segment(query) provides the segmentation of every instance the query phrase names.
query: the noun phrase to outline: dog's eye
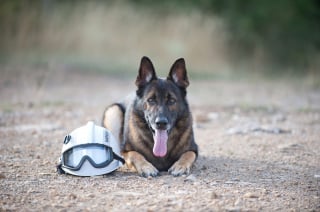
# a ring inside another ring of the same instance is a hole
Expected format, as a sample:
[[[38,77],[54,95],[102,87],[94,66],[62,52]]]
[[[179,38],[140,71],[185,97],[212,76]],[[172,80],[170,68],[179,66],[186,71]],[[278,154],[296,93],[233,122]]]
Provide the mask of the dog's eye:
[[[146,101],[151,104],[155,104],[156,103],[156,99],[152,97],[153,98],[150,98]]]
[[[171,105],[175,104],[176,103],[176,99],[172,98],[169,98],[168,100],[168,104]]]

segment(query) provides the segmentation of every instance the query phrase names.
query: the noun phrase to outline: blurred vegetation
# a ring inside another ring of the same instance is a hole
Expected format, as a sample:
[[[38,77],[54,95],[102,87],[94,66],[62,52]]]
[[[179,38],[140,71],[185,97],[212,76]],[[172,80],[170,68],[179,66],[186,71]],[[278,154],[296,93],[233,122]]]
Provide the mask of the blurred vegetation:
[[[143,9],[149,11],[149,15],[160,16],[177,13],[188,15],[195,11],[213,18],[218,17],[224,21],[228,48],[227,54],[232,57],[230,63],[235,64],[261,62],[270,66],[264,70],[281,70],[285,72],[289,70],[294,73],[309,74],[319,73],[320,61],[320,0],[283,0],[279,1],[261,0],[183,0],[164,0],[160,1],[138,0],[131,1],[120,1],[123,4],[128,4],[135,8]],[[62,29],[65,21],[73,18],[74,6],[87,1],[37,0],[3,0],[0,4],[0,26],[1,30],[0,45],[0,52],[2,56],[16,48],[20,51],[31,46],[38,50],[46,43],[40,35],[43,25],[48,24],[48,19],[59,19]],[[119,1],[89,1],[108,7]],[[59,10],[62,17],[57,17],[56,10]],[[215,48],[208,43],[208,48]],[[29,39],[25,43],[25,38]],[[53,38],[58,40],[63,38]]]
[[[320,0],[282,0],[278,1],[262,0],[173,0],[154,1],[142,0],[134,0],[138,4],[151,6],[166,11],[181,10],[187,12],[194,8],[200,9],[202,12],[222,17],[225,21],[227,25],[229,46],[231,47],[231,54],[239,62],[249,60],[253,57],[261,57],[270,64],[274,66],[276,70],[283,69],[291,69],[295,71],[304,71],[310,69],[309,71],[318,71],[320,63],[320,25]]]
[[[211,8],[226,19],[229,24],[229,28],[232,41],[232,44],[240,48],[250,55],[257,48],[261,48],[267,51],[269,59],[277,64],[287,66],[298,66],[302,68],[312,63],[312,55],[319,56],[320,44],[320,1],[316,0],[288,0],[274,1],[262,0],[258,1],[252,0],[235,1],[229,0],[216,0],[211,2]]]

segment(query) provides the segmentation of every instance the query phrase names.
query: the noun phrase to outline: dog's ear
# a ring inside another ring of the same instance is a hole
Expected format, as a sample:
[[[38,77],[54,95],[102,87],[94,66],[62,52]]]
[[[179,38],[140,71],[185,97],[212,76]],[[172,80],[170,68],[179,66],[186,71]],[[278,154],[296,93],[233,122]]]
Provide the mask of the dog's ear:
[[[153,65],[151,61],[148,57],[144,56],[145,57],[142,57],[139,69],[139,73],[138,75],[135,83],[137,87],[141,87],[145,85],[151,81],[157,79],[157,78]]]
[[[179,87],[183,88],[187,88],[189,84],[185,62],[186,61],[182,58],[181,58],[177,60],[176,60],[174,64],[172,66],[168,75],[167,80],[170,80],[177,84]]]

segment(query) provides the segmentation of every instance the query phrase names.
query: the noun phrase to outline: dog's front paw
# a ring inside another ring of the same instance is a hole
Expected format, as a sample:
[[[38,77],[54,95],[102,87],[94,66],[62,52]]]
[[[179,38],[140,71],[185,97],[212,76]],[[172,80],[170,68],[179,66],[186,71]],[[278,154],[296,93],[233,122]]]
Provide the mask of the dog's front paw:
[[[159,173],[159,171],[150,163],[146,162],[142,164],[135,167],[138,173],[143,177],[156,177]]]
[[[168,171],[171,175],[175,176],[188,175],[190,172],[191,166],[188,164],[183,164],[179,161],[178,161],[172,165],[172,166]]]
[[[192,151],[188,151],[183,154],[182,155],[178,161],[176,161],[168,171],[168,172],[174,176],[188,175],[190,172],[191,168],[193,164],[196,159],[196,153]]]
[[[129,168],[133,168],[143,177],[156,177],[159,173],[159,172],[151,163],[146,160],[144,156],[143,156],[139,153],[135,151],[128,151],[130,152],[125,152],[123,153],[126,163]]]

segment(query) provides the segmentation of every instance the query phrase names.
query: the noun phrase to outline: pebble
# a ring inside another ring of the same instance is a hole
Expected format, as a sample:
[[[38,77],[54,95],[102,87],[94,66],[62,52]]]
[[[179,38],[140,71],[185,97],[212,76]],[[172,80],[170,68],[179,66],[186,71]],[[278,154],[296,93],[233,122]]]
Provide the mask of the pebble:
[[[219,118],[219,113],[211,112],[208,114],[208,118],[212,120],[215,120]]]
[[[212,192],[211,195],[211,199],[218,199],[219,197],[219,196],[216,192]]]
[[[239,198],[235,201],[234,205],[237,206],[242,206],[243,204],[242,200]]]
[[[206,115],[208,114],[196,114],[195,117],[196,122],[201,123],[205,123],[210,121],[210,118]]]
[[[207,170],[209,168],[207,166],[203,165],[201,168],[201,170]]]
[[[88,194],[87,197],[92,198],[96,197],[95,196],[94,194]]]
[[[59,196],[59,194],[57,190],[55,189],[51,189],[49,193],[50,196],[53,197]]]
[[[42,176],[48,176],[52,175],[52,173],[42,172],[40,172],[39,175]]]
[[[211,186],[215,186],[218,185],[218,182],[214,181],[216,182],[211,182],[210,184]]]
[[[189,181],[194,182],[198,179],[192,174],[190,174],[185,180],[185,181]]]
[[[245,194],[242,196],[245,198],[259,198],[259,196],[258,195],[251,192],[249,192]]]
[[[77,197],[75,194],[71,193],[70,195],[69,193],[69,198],[70,200],[78,198]]]
[[[228,212],[240,212],[241,210],[241,208],[237,207],[231,207],[224,209]]]

